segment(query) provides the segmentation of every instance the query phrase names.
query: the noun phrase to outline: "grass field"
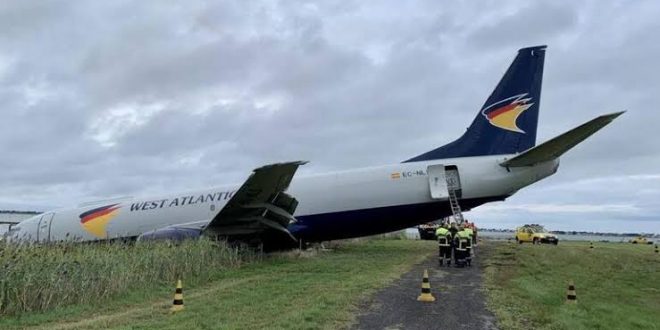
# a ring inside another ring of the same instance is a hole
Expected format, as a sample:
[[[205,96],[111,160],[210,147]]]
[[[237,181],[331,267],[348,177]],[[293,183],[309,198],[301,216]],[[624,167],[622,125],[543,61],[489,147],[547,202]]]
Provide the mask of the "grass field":
[[[399,240],[368,240],[357,243],[342,244],[329,251],[313,250],[301,253],[293,252],[270,255],[259,261],[244,263],[239,266],[214,269],[210,266],[211,272],[202,274],[203,280],[190,273],[184,280],[184,293],[185,311],[170,316],[168,310],[172,300],[174,285],[155,279],[152,284],[128,285],[129,289],[98,299],[88,299],[83,303],[59,307],[43,312],[24,312],[0,318],[0,328],[82,329],[87,328],[109,328],[214,329],[218,328],[237,329],[271,328],[326,329],[345,327],[353,321],[357,304],[375,290],[390,282],[435,251],[435,242]]]
[[[223,270],[237,268],[246,263],[259,259],[260,256],[246,249],[241,250],[208,240],[190,240],[177,245],[160,242],[133,244],[114,243],[110,244],[61,244],[24,246],[0,245],[0,316],[15,315],[27,312],[41,312],[74,304],[86,304],[102,301],[139,289],[154,289],[183,277],[194,284],[210,280]]]
[[[557,246],[544,245],[493,243],[493,247],[488,253],[485,272],[485,283],[488,293],[488,305],[498,319],[498,325],[503,329],[660,329],[660,254],[654,254],[652,245],[636,245],[621,243],[594,243],[594,249],[589,249],[589,242],[562,242]],[[574,280],[578,303],[574,305],[565,304],[568,280]]]

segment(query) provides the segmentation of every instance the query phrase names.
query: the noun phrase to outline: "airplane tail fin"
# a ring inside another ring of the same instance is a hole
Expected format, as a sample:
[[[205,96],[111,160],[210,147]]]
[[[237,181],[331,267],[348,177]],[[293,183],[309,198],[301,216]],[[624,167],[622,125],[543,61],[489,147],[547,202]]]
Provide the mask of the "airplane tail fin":
[[[405,162],[423,161],[437,159],[488,155],[511,154],[523,151],[535,146],[545,52],[546,46],[535,46],[521,49],[501,80],[487,100],[466,132],[458,139],[448,144],[407,160]]]
[[[530,166],[557,158],[590,136],[610,123],[616,118],[626,111],[623,111],[600,116],[556,137],[530,149],[516,156],[501,163],[500,165],[506,167],[519,167]]]

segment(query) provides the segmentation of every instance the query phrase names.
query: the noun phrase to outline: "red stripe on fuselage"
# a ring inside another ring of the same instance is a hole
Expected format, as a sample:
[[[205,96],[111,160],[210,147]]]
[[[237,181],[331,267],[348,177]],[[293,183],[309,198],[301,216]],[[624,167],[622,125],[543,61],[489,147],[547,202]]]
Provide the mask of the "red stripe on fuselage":
[[[85,223],[96,218],[101,216],[106,215],[114,211],[120,207],[113,207],[103,210],[90,214],[85,217],[81,219],[81,223]]]

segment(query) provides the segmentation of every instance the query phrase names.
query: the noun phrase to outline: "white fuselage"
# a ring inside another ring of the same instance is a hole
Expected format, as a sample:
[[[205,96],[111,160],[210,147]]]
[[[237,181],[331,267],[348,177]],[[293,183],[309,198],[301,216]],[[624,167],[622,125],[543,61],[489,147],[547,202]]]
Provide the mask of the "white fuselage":
[[[289,227],[293,235],[311,241],[353,237],[405,228],[412,225],[447,216],[446,198],[432,198],[429,174],[429,166],[440,164],[457,168],[460,177],[461,203],[466,209],[494,200],[502,200],[524,187],[555,173],[558,166],[558,159],[533,166],[507,169],[498,164],[508,155],[491,156],[469,157],[397,164],[307,176],[294,177],[287,192],[298,200],[299,204],[294,215],[300,221]],[[51,241],[74,240],[86,241],[138,236],[143,233],[170,226],[204,228],[218,213],[241,185],[226,185],[208,189],[144,198],[130,198],[106,201],[73,208],[55,210],[23,221],[9,231],[7,236],[10,241]],[[116,212],[104,228],[104,232],[94,232],[82,225],[81,214],[98,207],[116,204]]]

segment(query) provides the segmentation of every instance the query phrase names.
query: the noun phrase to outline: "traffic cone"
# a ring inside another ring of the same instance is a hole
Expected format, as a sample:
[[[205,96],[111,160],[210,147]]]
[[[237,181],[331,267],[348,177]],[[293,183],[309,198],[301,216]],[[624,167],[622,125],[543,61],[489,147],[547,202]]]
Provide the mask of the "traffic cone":
[[[176,288],[172,308],[171,306],[170,312],[175,313],[183,310],[184,308],[182,283],[180,279],[179,281],[178,279]]]
[[[567,292],[566,303],[576,304],[577,302],[577,298],[575,288],[573,281],[569,281],[568,289]]]
[[[435,300],[431,293],[431,289],[429,281],[428,274],[427,270],[425,269],[423,277],[421,292],[420,296],[416,299],[419,301],[426,302],[434,302]]]

